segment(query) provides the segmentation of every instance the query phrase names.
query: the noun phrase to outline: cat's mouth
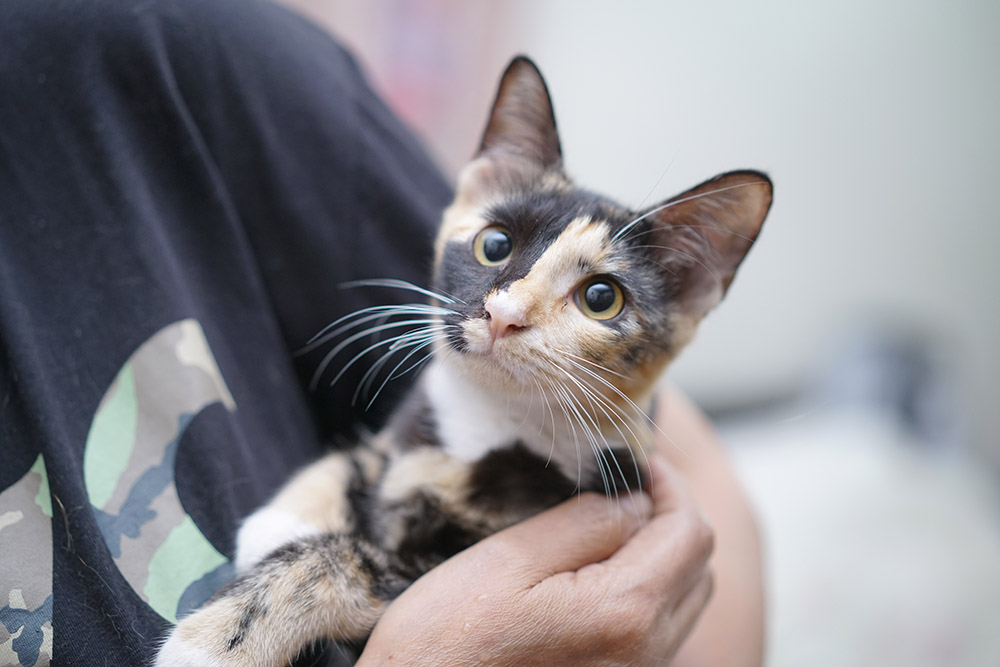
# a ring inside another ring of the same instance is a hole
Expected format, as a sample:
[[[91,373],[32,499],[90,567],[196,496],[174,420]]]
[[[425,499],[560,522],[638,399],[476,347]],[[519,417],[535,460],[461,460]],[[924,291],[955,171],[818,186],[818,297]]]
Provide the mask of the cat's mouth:
[[[522,378],[526,375],[531,375],[544,353],[533,345],[531,340],[532,328],[527,326],[498,324],[494,318],[480,317],[462,322],[460,334],[452,339],[452,348],[473,364],[474,372],[491,372],[499,371],[514,378]]]
[[[465,351],[476,356],[497,358],[503,356],[505,350],[510,347],[511,337],[523,332],[527,327],[520,327],[516,329],[500,330],[507,325],[487,317],[467,320],[462,327],[463,338],[465,345]]]

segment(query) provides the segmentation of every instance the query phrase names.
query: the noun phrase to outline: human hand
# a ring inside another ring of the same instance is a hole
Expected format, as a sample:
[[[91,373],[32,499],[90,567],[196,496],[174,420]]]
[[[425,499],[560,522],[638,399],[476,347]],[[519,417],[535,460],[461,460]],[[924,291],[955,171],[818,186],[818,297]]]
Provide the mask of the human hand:
[[[665,385],[657,403],[656,421],[659,426],[655,445],[689,484],[715,531],[715,545],[710,564],[716,586],[714,595],[674,660],[676,667],[723,665],[730,667],[760,667],[764,662],[764,647],[766,611],[761,543],[752,506],[715,430],[692,402],[670,385]]]
[[[707,565],[714,538],[684,480],[655,454],[650,464],[650,495],[637,494],[618,503],[588,493],[485,539],[421,577],[391,605],[377,625],[357,665],[393,664],[410,665],[662,665],[672,658],[694,624],[711,595],[712,581]]]

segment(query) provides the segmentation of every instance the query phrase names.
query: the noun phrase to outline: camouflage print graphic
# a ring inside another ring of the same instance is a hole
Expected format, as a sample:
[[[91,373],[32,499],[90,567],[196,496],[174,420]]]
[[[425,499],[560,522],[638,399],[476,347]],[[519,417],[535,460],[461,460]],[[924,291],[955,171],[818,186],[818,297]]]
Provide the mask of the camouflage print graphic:
[[[18,482],[0,493],[0,666],[45,667],[51,663],[53,634],[52,620],[52,508],[44,459],[40,454],[32,467]]]
[[[230,562],[212,546],[182,508],[174,481],[174,467],[178,445],[189,422],[203,409],[219,401],[230,411],[237,408],[208,346],[201,325],[190,319],[167,326],[142,345],[123,367],[101,401],[89,431],[84,458],[84,475],[88,495],[107,547],[123,575],[139,596],[167,620],[174,621],[184,612],[202,604],[232,573]]]

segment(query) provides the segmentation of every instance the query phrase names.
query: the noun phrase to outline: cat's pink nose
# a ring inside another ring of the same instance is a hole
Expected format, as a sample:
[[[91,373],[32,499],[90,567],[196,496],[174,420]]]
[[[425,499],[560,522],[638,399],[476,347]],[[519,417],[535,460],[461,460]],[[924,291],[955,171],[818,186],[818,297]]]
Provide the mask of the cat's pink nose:
[[[500,292],[489,297],[486,301],[484,306],[490,329],[491,344],[497,340],[527,327],[526,310],[505,292]]]

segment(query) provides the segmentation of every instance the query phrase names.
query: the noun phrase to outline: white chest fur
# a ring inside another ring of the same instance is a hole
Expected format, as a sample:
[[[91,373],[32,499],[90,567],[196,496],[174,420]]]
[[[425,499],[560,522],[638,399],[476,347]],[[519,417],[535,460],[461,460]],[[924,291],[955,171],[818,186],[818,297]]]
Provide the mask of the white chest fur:
[[[580,417],[565,413],[553,399],[530,392],[507,394],[489,390],[444,362],[435,360],[421,377],[435,416],[443,450],[457,459],[470,462],[481,459],[489,451],[520,442],[541,457],[556,464],[571,478],[597,469],[591,439],[595,440],[598,447],[618,447],[626,445],[618,433],[595,435],[594,429],[580,424]]]

